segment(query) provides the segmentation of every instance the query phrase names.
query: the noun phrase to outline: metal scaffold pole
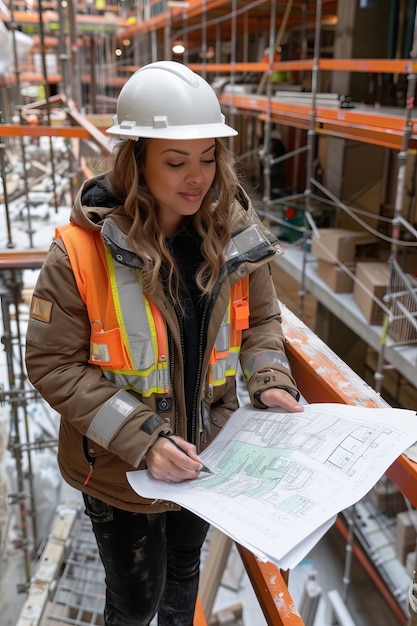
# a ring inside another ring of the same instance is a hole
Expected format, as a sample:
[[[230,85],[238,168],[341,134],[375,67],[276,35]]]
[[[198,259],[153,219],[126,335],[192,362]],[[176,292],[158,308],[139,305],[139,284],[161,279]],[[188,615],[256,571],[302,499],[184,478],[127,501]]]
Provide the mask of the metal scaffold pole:
[[[6,144],[4,143],[2,138],[0,138],[0,175],[2,179],[3,195],[3,202],[5,210],[5,214],[7,231],[7,248],[13,248],[14,246],[11,224],[8,195],[7,182],[6,168],[5,163],[5,154]],[[0,113],[0,121],[3,119]]]
[[[264,125],[263,149],[262,153],[263,167],[263,207],[265,212],[268,212],[271,199],[271,180],[270,176],[272,155],[271,154],[271,109],[272,87],[271,80],[273,69],[273,65],[275,58],[275,53],[280,47],[292,8],[293,2],[289,0],[286,5],[285,10],[279,31],[275,37],[276,7],[276,2],[271,2],[270,13],[269,52],[269,69],[267,73],[262,76],[257,92],[262,94],[266,82],[267,107],[266,105],[266,117]]]
[[[406,228],[417,239],[417,233],[403,217],[404,203],[406,192],[406,175],[409,156],[409,144],[413,129],[412,115],[414,109],[417,78],[416,72],[407,75],[407,86],[405,116],[405,121],[402,138],[402,146],[398,156],[398,164],[397,184],[394,208],[394,216],[392,222],[391,248],[389,261],[390,265],[390,278],[385,299],[388,304],[388,309],[392,305],[394,298],[395,285],[398,283],[397,274],[401,274],[400,281],[407,288],[407,282],[397,263],[398,247],[402,227]],[[376,392],[381,392],[385,357],[385,351],[391,319],[391,310],[384,314],[381,341],[376,370],[374,375]],[[410,58],[415,61],[417,57],[417,11],[415,11],[413,41]]]
[[[40,29],[41,53],[42,72],[43,76],[46,104],[46,111],[48,126],[51,126],[50,103],[50,88],[48,80],[46,57],[46,52],[45,37],[43,21],[43,9],[42,0],[39,0],[39,23]],[[55,211],[58,212],[58,205],[56,184],[55,163],[52,137],[49,137],[49,151],[50,155],[51,177],[52,182]]]
[[[72,0],[67,3],[71,50],[71,64],[72,70],[71,74],[72,82],[72,92],[76,107],[78,111],[82,111],[83,104],[82,99],[80,68],[80,59],[78,41],[77,23],[76,20],[77,8],[76,3]]]
[[[315,35],[314,40],[314,51],[312,73],[312,100],[310,124],[310,128],[308,132],[307,148],[306,181],[305,197],[306,201],[304,217],[304,223],[306,231],[303,254],[301,278],[299,296],[300,294],[300,316],[303,317],[304,307],[304,299],[306,291],[305,282],[307,255],[308,249],[306,243],[311,237],[311,229],[315,227],[311,214],[312,214],[311,200],[312,190],[314,154],[316,139],[316,111],[317,87],[319,67],[321,34],[322,4],[322,0],[317,0],[316,5]]]
[[[263,206],[266,213],[268,211],[271,195],[270,162],[271,157],[270,153],[271,147],[271,106],[272,88],[271,84],[272,68],[275,55],[275,48],[276,44],[274,27],[276,18],[276,2],[271,3],[269,42],[269,70],[267,74],[262,76],[260,88],[265,77],[267,78],[266,85],[267,102],[266,111],[266,117],[264,125],[263,142]]]
[[[230,120],[233,127],[235,123],[235,112],[236,112],[233,100],[234,100],[234,88],[236,76],[235,64],[236,60],[236,0],[233,0],[232,4],[231,35],[231,64],[230,83],[232,88],[231,92],[232,98],[232,105],[230,111]],[[233,143],[233,139],[231,136],[229,139],[229,147],[232,151]],[[206,73],[204,70],[203,77]],[[207,47],[206,49],[206,57],[207,55]]]
[[[15,309],[15,314],[18,324],[18,314],[17,305],[22,284],[22,279],[20,270],[5,269],[0,275],[0,293],[1,315],[3,322],[3,332],[1,340],[5,348],[8,383],[11,391],[17,391],[17,397],[12,401],[8,398],[10,405],[10,419],[11,423],[9,441],[9,447],[16,463],[16,493],[9,495],[9,500],[12,505],[17,505],[19,511],[21,536],[17,543],[17,547],[21,548],[24,558],[25,580],[29,584],[31,573],[31,551],[29,545],[28,523],[30,519],[34,522],[35,517],[27,506],[26,486],[24,473],[20,431],[19,408],[20,403],[18,398],[19,394],[17,390],[17,379],[15,371],[14,354],[14,343],[10,312],[10,308],[14,303]],[[33,474],[29,472],[31,495],[30,500],[33,505],[32,488],[32,480]],[[0,401],[3,395],[1,389]]]
[[[60,24],[58,49],[59,53],[59,58],[63,84],[63,88],[68,100],[72,102],[73,98],[72,86],[70,78],[71,75],[69,63],[71,59],[70,55],[68,54],[66,38],[67,37],[66,26],[67,23],[66,14],[64,10],[63,3],[58,2],[58,11]]]

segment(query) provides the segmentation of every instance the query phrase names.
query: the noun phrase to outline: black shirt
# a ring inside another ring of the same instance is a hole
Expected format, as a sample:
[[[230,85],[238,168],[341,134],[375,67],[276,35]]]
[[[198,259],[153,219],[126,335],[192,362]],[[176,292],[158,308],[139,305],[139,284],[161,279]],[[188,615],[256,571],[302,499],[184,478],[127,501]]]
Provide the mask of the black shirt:
[[[187,431],[188,439],[192,441],[193,424],[198,412],[195,403],[195,394],[199,372],[199,355],[203,354],[205,346],[205,334],[201,330],[205,299],[201,297],[201,293],[196,283],[196,274],[203,261],[201,250],[201,240],[197,234],[189,229],[183,228],[167,241],[167,246],[178,267],[181,277],[179,293],[184,313],[180,318],[180,325],[183,331],[185,396],[187,415]]]

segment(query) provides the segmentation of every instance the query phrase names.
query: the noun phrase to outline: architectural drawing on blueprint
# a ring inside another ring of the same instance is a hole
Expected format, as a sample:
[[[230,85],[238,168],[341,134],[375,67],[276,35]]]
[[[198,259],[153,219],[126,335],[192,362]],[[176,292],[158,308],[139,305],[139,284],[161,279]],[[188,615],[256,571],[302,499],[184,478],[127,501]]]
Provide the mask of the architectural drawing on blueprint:
[[[414,411],[389,408],[367,408],[338,404],[306,405],[303,413],[286,413],[279,409],[260,410],[245,406],[234,413],[218,436],[200,456],[203,462],[214,471],[213,475],[204,475],[193,481],[172,484],[155,480],[147,471],[130,472],[127,477],[135,491],[145,497],[171,500],[195,512],[262,558],[275,562],[284,569],[294,567],[317,542],[334,522],[337,513],[354,504],[368,492],[397,457],[417,439],[417,422]]]

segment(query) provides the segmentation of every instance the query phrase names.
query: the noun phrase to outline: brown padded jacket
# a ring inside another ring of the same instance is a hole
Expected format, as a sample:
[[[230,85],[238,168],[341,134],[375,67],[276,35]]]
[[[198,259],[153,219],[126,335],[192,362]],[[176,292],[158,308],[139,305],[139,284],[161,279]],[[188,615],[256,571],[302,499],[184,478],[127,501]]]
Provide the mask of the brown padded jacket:
[[[39,307],[32,311],[28,327],[26,346],[26,364],[30,381],[60,416],[58,463],[63,477],[70,485],[107,503],[126,510],[140,512],[158,512],[178,507],[165,501],[152,501],[142,498],[133,491],[126,478],[126,472],[146,467],[146,453],[162,432],[174,432],[186,439],[185,403],[180,328],[177,315],[162,292],[154,303],[164,312],[169,332],[173,339],[172,369],[175,393],[173,407],[162,415],[158,415],[155,398],[147,398],[116,388],[103,374],[99,367],[89,364],[90,321],[85,305],[79,294],[64,243],[59,237],[52,244],[35,286],[34,297]],[[210,356],[230,295],[231,285],[245,275],[249,277],[250,327],[242,333],[241,362],[251,400],[256,407],[255,394],[270,387],[284,388],[298,399],[298,393],[285,354],[279,305],[271,275],[269,262],[282,252],[278,240],[260,221],[245,193],[240,189],[231,211],[232,236],[236,235],[255,224],[263,242],[245,254],[236,254],[219,282],[207,327],[206,344],[201,357],[201,375],[198,381],[198,407],[204,400],[209,406],[210,435],[202,434],[196,443],[199,452],[208,445],[238,405],[234,377],[228,377],[224,385],[216,386],[212,397],[204,399],[204,382]],[[120,235],[117,244],[124,240],[130,224],[117,200],[105,192],[105,174],[85,182],[77,195],[71,215],[71,222],[88,229],[101,230],[108,220]],[[129,406],[124,419],[109,441],[95,440],[87,435],[94,431],[92,425],[101,412],[115,405],[121,393],[129,395]],[[130,249],[125,251],[130,263],[135,256]]]

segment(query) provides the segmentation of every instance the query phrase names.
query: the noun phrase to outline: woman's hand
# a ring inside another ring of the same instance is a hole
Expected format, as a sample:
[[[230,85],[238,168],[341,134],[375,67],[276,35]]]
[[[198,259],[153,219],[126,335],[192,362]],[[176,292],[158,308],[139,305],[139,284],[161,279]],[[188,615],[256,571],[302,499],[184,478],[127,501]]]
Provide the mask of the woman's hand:
[[[296,401],[292,395],[284,389],[275,388],[271,388],[262,392],[259,397],[262,403],[269,407],[279,407],[284,409],[289,412],[299,412],[304,411],[304,407]]]
[[[159,437],[155,443],[148,451],[146,455],[147,466],[153,477],[160,480],[164,480],[172,482],[180,482],[197,478],[203,465],[196,452],[196,446],[177,436],[170,436],[169,438]],[[171,438],[183,451],[177,449],[170,440]]]

